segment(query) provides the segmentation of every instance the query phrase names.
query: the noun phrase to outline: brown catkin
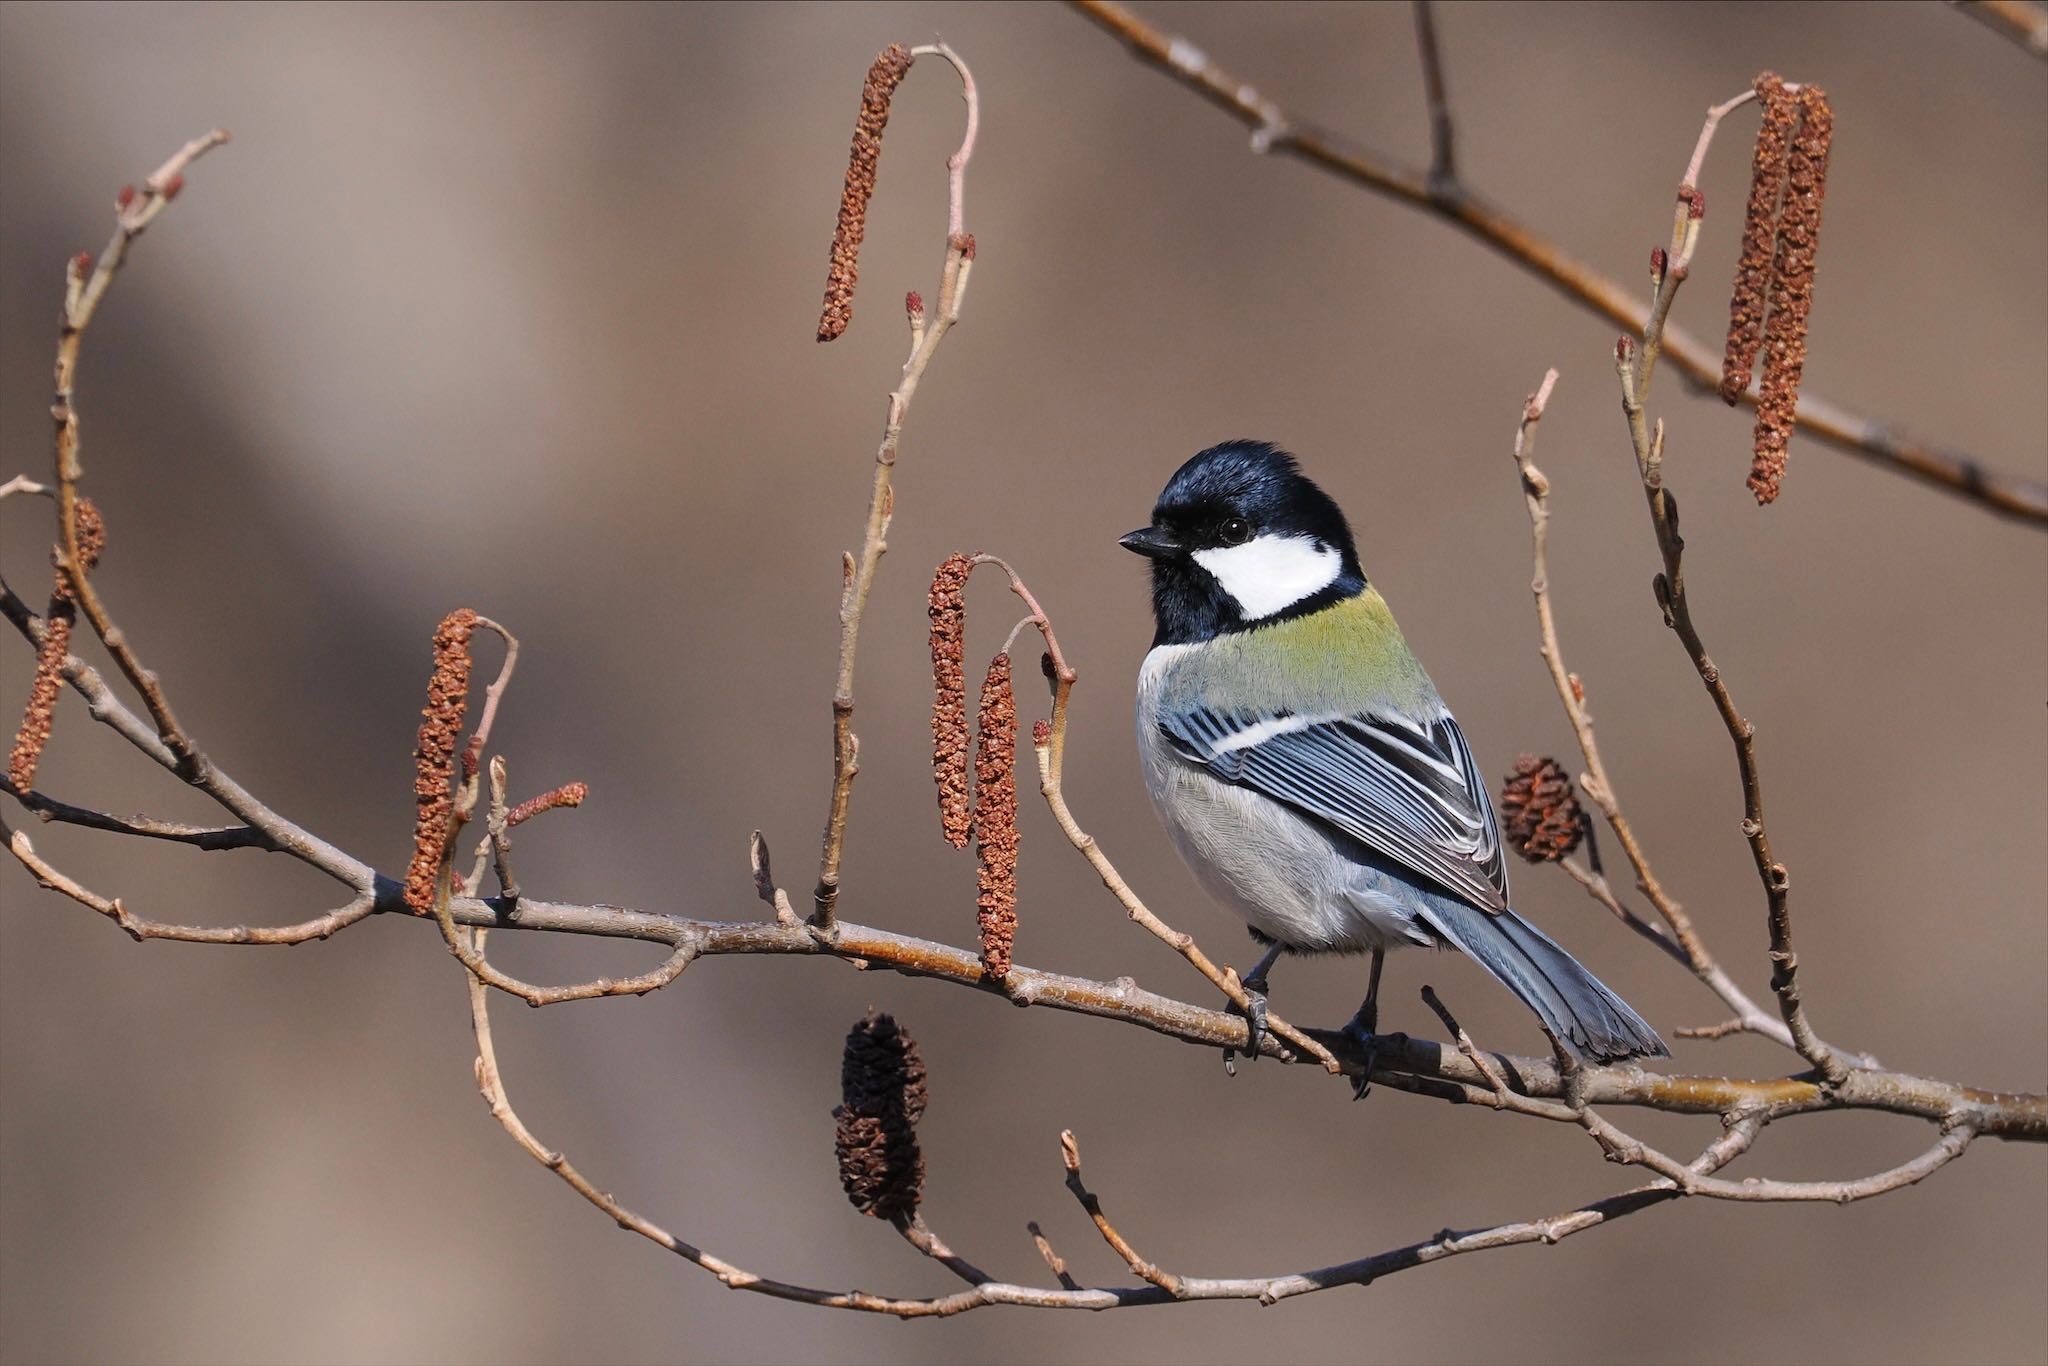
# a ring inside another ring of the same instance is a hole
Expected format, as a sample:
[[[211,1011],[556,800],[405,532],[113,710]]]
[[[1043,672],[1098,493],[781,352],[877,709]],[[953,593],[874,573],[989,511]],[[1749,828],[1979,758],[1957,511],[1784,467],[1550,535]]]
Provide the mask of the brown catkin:
[[[921,1202],[925,1165],[914,1131],[927,1102],[926,1070],[914,1040],[887,1014],[871,1010],[847,1033],[842,1056],[842,1104],[833,1110],[837,1162],[842,1185],[852,1205],[862,1213],[885,1219],[909,1218]]]
[[[1781,201],[1786,178],[1789,144],[1799,119],[1799,96],[1785,90],[1781,78],[1767,70],[1753,84],[1763,109],[1753,153],[1751,181],[1740,252],[1734,279],[1720,393],[1726,402],[1735,405],[1749,386],[1763,333]]]
[[[18,794],[31,790],[39,763],[53,729],[56,704],[62,689],[62,673],[77,612],[69,580],[61,570],[56,573],[29,695],[9,757],[8,781]],[[90,498],[80,497],[73,506],[82,573],[89,574],[95,567],[105,546],[106,532],[101,514]]]
[[[474,611],[465,607],[447,615],[433,636],[434,665],[414,756],[416,764],[414,849],[406,881],[405,900],[416,915],[429,914],[433,908],[436,882],[450,833],[453,805],[450,787],[463,714],[466,709],[471,665],[469,645],[478,617]]]
[[[1806,352],[1816,252],[1833,130],[1832,113],[1824,91],[1808,84],[1797,93],[1801,121],[1792,141],[1770,285],[1769,314],[1764,327],[1763,373],[1754,434],[1752,467],[1747,482],[1760,506],[1774,502],[1781,489],[1789,440],[1796,423],[1796,411]]]
[[[1583,838],[1583,821],[1570,776],[1555,759],[1524,754],[1519,758],[1504,784],[1501,802],[1504,837],[1509,846],[1531,863],[1560,860],[1572,852]]]
[[[965,586],[974,566],[970,557],[957,553],[941,563],[934,577],[928,599],[934,690],[932,721],[934,778],[937,788],[943,836],[952,847],[965,848],[972,825],[969,783],[969,741],[964,678]]]
[[[1016,926],[1016,876],[1018,853],[1016,766],[1018,716],[1013,693],[1010,657],[1004,652],[991,660],[981,692],[975,765],[975,802],[974,823],[979,873],[978,916],[983,967],[989,977],[1000,980],[1009,973]]]
[[[566,784],[523,801],[509,811],[506,823],[508,828],[517,826],[547,811],[559,808],[580,806],[588,795],[588,784],[578,781]]]
[[[823,343],[842,336],[850,322],[858,274],[858,256],[864,235],[867,207],[876,184],[881,145],[894,92],[914,62],[909,50],[894,43],[877,56],[864,83],[835,232],[830,251],[827,284],[816,338]]]

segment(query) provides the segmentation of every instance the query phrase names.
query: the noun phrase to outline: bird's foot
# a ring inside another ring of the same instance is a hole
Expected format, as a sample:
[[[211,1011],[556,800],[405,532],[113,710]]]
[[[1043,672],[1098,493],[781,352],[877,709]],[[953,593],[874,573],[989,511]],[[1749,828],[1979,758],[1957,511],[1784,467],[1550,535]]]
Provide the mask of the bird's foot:
[[[1370,1078],[1376,1058],[1378,1045],[1376,1004],[1368,1001],[1343,1028],[1342,1033],[1361,1053],[1361,1069],[1353,1083],[1355,1101],[1363,1099],[1370,1089]]]
[[[1268,982],[1262,974],[1256,974],[1240,982],[1247,999],[1247,1009],[1240,1010],[1233,1004],[1231,1013],[1243,1014],[1247,1021],[1247,1037],[1243,1049],[1229,1048],[1224,1049],[1224,1064],[1227,1075],[1235,1076],[1235,1058],[1241,1050],[1249,1063],[1257,1058],[1266,1029],[1268,1010],[1267,996]]]

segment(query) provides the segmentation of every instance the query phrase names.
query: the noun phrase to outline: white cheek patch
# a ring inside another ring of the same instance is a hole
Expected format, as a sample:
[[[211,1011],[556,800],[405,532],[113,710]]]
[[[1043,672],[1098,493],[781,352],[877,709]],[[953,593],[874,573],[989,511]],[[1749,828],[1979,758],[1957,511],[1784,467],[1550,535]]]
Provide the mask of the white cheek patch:
[[[1340,552],[1309,537],[1266,534],[1240,545],[1195,551],[1192,558],[1213,577],[1237,603],[1248,621],[1269,617],[1330,586],[1343,572]]]

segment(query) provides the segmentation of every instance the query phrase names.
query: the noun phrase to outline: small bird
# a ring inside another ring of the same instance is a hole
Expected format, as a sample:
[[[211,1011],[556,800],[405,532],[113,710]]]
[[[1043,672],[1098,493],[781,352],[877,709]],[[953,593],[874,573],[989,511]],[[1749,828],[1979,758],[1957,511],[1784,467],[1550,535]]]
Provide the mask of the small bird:
[[[1140,672],[1137,700],[1138,740],[1150,797],[1180,854],[1207,891],[1243,916],[1265,953],[1243,983],[1250,998],[1251,1055],[1263,1028],[1268,973],[1280,953],[1372,953],[1369,993],[1348,1029],[1368,1047],[1377,1027],[1376,999],[1385,951],[1408,945],[1457,947],[1517,995],[1556,1037],[1581,1056],[1603,1061],[1669,1053],[1656,1031],[1560,946],[1512,910],[1499,830],[1487,789],[1462,732],[1360,566],[1349,526],[1337,504],[1276,446],[1239,439],[1201,451],[1171,476],[1146,525],[1118,542],[1150,561],[1157,634]]]

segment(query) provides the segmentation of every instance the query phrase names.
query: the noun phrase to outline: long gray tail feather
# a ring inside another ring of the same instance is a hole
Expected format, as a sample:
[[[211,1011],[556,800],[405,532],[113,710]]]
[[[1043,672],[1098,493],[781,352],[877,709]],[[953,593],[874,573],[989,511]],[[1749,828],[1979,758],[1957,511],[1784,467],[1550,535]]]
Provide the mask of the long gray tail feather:
[[[1430,928],[1485,968],[1533,1010],[1551,1031],[1581,1055],[1600,1061],[1617,1061],[1636,1056],[1668,1056],[1668,1049],[1656,1032],[1630,1007],[1548,936],[1509,910],[1494,914],[1440,897],[1422,913]]]

